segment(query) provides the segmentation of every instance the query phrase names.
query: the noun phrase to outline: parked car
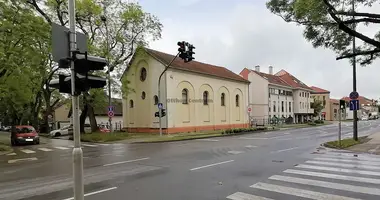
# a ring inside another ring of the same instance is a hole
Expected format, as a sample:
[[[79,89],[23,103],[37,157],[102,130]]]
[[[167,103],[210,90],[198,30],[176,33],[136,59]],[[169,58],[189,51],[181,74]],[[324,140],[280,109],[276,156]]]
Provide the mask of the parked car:
[[[69,126],[65,126],[60,129],[54,130],[50,132],[50,136],[53,137],[57,137],[67,135],[69,135],[69,129],[72,128],[72,125],[67,125]]]
[[[362,115],[361,120],[366,121],[368,120],[368,117],[367,116],[363,116]]]
[[[19,125],[21,126],[16,126],[12,127],[11,132],[11,144],[14,146],[20,144],[25,144],[29,143],[34,144],[39,144],[40,142],[39,135],[33,126],[25,125]]]
[[[84,129],[85,133],[91,133],[91,125],[89,124],[84,124]],[[68,129],[68,135],[72,136],[73,134],[73,126],[70,126]]]

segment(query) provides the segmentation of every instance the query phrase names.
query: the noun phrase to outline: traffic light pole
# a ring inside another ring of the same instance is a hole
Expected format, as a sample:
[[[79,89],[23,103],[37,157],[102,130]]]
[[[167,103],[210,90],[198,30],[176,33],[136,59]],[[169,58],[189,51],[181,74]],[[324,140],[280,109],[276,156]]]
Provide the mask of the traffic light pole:
[[[161,96],[160,87],[161,79],[163,75],[167,70],[173,62],[178,56],[180,53],[179,51],[177,54],[165,68],[163,72],[160,74],[158,82],[158,94],[159,104],[161,104]],[[162,107],[159,107],[159,128],[160,136],[162,136],[162,123],[161,125],[162,119],[160,118],[162,118],[161,114],[162,110]]]
[[[355,108],[353,111],[353,138],[356,142],[358,139],[358,126],[357,128],[358,122],[357,111]],[[357,91],[356,80],[356,58],[354,55],[353,60],[353,92],[355,92]],[[357,53],[356,52],[356,43],[354,35],[353,37],[353,54]],[[354,13],[355,9],[355,0],[352,0],[352,10]],[[355,16],[353,14],[353,20],[355,20]],[[353,24],[354,28],[352,29],[355,29],[355,24]]]
[[[74,200],[84,200],[83,172],[83,152],[81,148],[80,136],[79,113],[79,99],[78,95],[75,91],[75,79],[76,75],[74,67],[74,60],[71,60],[71,87],[73,115],[73,133],[74,137],[73,160],[73,168],[74,190]],[[74,52],[77,48],[76,42],[75,17],[75,0],[68,0],[69,15],[70,37],[70,50],[73,59],[74,56]]]

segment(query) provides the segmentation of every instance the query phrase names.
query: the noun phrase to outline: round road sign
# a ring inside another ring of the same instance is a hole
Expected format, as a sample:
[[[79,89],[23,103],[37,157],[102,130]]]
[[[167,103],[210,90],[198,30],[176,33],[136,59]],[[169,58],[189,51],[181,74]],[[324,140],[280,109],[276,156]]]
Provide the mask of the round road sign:
[[[351,100],[352,98],[354,100],[359,98],[359,96],[358,92],[354,91],[352,92],[351,92],[349,96]]]
[[[109,111],[108,114],[109,117],[113,117],[114,116],[114,112],[113,111]]]
[[[251,108],[248,108],[248,112],[251,112]]]

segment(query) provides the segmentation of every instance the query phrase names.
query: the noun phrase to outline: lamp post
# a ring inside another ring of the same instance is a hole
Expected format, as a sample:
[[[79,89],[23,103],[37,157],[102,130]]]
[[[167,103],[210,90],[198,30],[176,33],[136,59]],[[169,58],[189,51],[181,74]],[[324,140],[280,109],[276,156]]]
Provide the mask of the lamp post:
[[[111,94],[112,96],[111,87],[111,76],[110,74],[113,69],[108,65],[107,75],[108,83],[108,103],[110,108],[112,105],[112,99]],[[107,53],[106,58],[109,64],[109,42],[108,31],[107,20],[105,16],[101,16],[101,19],[105,26],[106,30],[106,35],[105,33],[106,41],[106,51]],[[112,123],[112,117],[109,117],[109,124],[110,132],[113,132]],[[105,9],[104,10],[105,12]]]

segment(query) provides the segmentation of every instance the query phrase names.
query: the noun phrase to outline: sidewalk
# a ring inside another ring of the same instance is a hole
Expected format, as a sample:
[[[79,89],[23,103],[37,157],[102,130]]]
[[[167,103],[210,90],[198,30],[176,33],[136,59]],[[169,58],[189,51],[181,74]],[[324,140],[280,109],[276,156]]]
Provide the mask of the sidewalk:
[[[347,148],[347,150],[358,152],[365,152],[367,153],[380,155],[380,132],[367,136],[369,137],[367,138],[371,140],[365,143],[361,144],[360,144]]]

